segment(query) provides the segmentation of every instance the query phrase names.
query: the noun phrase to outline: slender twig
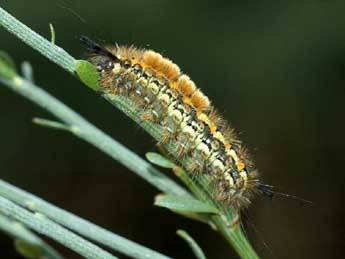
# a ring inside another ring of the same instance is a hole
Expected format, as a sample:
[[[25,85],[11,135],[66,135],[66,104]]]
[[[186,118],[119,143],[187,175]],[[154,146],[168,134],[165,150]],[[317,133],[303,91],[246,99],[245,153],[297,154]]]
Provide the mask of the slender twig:
[[[67,227],[88,238],[96,241],[104,245],[106,245],[131,257],[139,259],[145,258],[160,259],[171,259],[171,258],[158,253],[152,250],[142,246],[95,225],[72,214],[56,207],[55,206],[44,201],[39,198],[5,182],[0,179],[0,196],[5,197],[19,204],[28,208],[33,211],[39,212],[47,216],[57,222]],[[0,220],[0,229],[4,230],[1,226],[6,226],[7,233],[10,226],[2,224]],[[48,122],[44,120],[44,124]],[[41,122],[43,121],[39,120],[37,121]],[[53,122],[48,121],[49,123]]]
[[[209,220],[215,225],[218,230],[232,246],[239,255],[243,258],[248,258],[253,259],[258,257],[248,241],[245,237],[243,232],[239,223],[239,215],[236,211],[232,210],[222,210],[227,214],[223,215],[211,215]],[[175,173],[190,189],[195,196],[202,201],[213,206],[217,206],[217,203],[214,202],[214,200],[210,199],[207,193],[199,188],[197,184],[188,177],[187,173],[180,167],[175,167],[174,169]]]
[[[43,215],[38,213],[34,214],[26,210],[15,204],[7,199],[0,197],[0,212],[6,215],[11,217],[20,222],[21,222],[30,228],[59,242],[74,251],[78,253],[86,258],[95,259],[114,259],[118,258],[109,253],[77,235],[55,223]]]
[[[196,242],[186,231],[182,230],[178,230],[177,233],[182,239],[186,241],[186,242],[191,248],[195,255],[197,259],[206,259],[206,257],[204,253],[200,247]]]
[[[1,214],[0,215],[0,229],[17,240],[36,247],[40,249],[41,254],[45,256],[49,259],[62,259],[63,257],[54,249],[50,246],[34,233],[29,230],[23,225],[17,221],[10,220],[9,218]]]
[[[113,233],[98,226],[73,214],[57,207],[39,198],[0,179],[0,196],[1,196],[33,211],[41,213],[58,223],[89,239],[114,249],[133,258],[142,259],[171,259],[171,258],[145,247]]]

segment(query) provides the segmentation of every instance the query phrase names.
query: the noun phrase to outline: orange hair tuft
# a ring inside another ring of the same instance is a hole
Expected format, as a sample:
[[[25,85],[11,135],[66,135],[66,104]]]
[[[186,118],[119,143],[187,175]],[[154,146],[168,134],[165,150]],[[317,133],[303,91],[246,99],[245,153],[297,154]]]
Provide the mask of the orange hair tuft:
[[[170,60],[166,58],[163,58],[163,61],[162,66],[160,69],[158,68],[168,79],[172,80],[176,78],[180,75],[181,72],[179,67]]]
[[[151,67],[156,70],[162,74],[167,78],[171,80],[175,78],[180,74],[180,70],[179,67],[170,60],[165,58],[161,55],[151,50],[148,50],[144,52],[143,57],[143,62],[147,65]]]
[[[160,54],[155,52],[151,50],[148,50],[144,52],[143,57],[143,61],[146,65],[150,66],[154,69],[156,69],[161,66],[161,65],[163,58]]]
[[[193,105],[196,109],[204,110],[210,106],[210,102],[207,96],[204,95],[200,90],[196,90],[192,95],[191,97],[191,101]]]
[[[184,95],[190,96],[194,91],[195,93],[196,87],[193,81],[186,75],[182,75],[178,78],[177,83],[177,87],[181,92]]]

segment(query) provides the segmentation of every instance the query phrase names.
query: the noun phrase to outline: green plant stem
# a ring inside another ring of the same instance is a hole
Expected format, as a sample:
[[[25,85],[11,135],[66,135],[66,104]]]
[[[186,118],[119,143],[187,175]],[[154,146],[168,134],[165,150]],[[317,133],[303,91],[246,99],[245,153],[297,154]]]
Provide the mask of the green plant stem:
[[[62,244],[86,258],[95,259],[114,259],[118,258],[114,256],[77,235],[55,223],[47,218],[42,214],[34,214],[6,199],[0,196],[0,212],[7,216],[11,217],[20,222],[39,233],[47,236],[57,241]]]
[[[71,73],[74,73],[74,66],[75,60],[65,51],[59,51],[59,47],[46,40],[30,29],[26,25],[22,24],[0,7],[0,23],[6,29],[24,41],[32,47],[38,50],[45,56]],[[139,124],[152,136],[156,139],[160,138],[161,129],[159,125],[144,121],[141,120],[139,115],[131,103],[131,102],[120,96],[116,96],[108,94],[104,94],[103,97],[105,98]],[[235,249],[242,258],[250,259],[254,259],[258,258],[255,252],[245,238],[242,239],[239,235],[233,235],[233,231],[227,230],[227,222],[224,222],[224,217],[214,218],[214,223],[225,238]],[[122,154],[115,153],[115,155],[103,147],[109,145],[108,141],[114,141],[105,134],[104,138],[97,139],[97,142],[89,141],[91,143],[138,174],[143,177],[141,173],[137,172],[138,168],[147,172],[152,173],[152,171],[148,169],[147,165],[138,166],[138,164],[133,162],[134,160],[123,157],[119,160]],[[29,91],[16,90],[14,86],[13,89],[27,98],[42,106],[49,105],[49,101],[38,97],[42,97],[41,93],[37,92],[38,96],[32,96]],[[225,211],[226,217],[237,212]],[[182,188],[173,188],[180,193],[185,192]],[[167,145],[166,149],[174,150],[173,146]],[[239,246],[235,243],[242,242],[247,244]],[[80,137],[86,139],[84,134],[79,136]],[[135,157],[135,161],[139,161],[140,158]],[[158,177],[156,180],[159,182],[162,178]],[[237,228],[239,232],[243,234],[240,228]],[[57,116],[56,112],[53,110],[53,114]],[[168,188],[168,192],[171,192],[171,188]],[[156,183],[150,183],[153,184],[157,187]],[[60,119],[66,122],[64,118]],[[176,186],[176,185],[172,180],[171,182]],[[236,239],[236,242],[232,241]]]
[[[225,215],[210,215],[210,221],[215,225],[218,230],[241,257],[242,258],[258,259],[259,258],[252,247],[248,241],[245,237],[240,225],[238,221],[239,219],[239,215],[236,211],[232,210],[223,210],[221,211],[225,212]],[[189,187],[192,192],[198,199],[211,205],[219,208],[218,204],[213,201],[205,191],[201,190],[195,182],[190,179],[185,171],[182,168],[178,167],[174,169],[177,176]]]
[[[182,230],[178,230],[177,233],[180,237],[186,241],[186,242],[191,248],[195,255],[197,259],[206,259],[206,257],[204,253],[200,247],[196,242],[186,231]]]
[[[219,231],[226,239],[232,246],[235,250],[241,257],[242,258],[249,258],[254,259],[259,258],[248,241],[245,237],[243,232],[239,224],[231,228],[225,223],[223,218],[220,216],[212,216],[212,220],[217,227]]]
[[[20,223],[16,221],[11,220],[5,216],[4,216],[0,214],[0,229],[17,240],[21,240],[22,241],[40,248],[43,254],[44,255],[48,257],[48,259],[63,259],[63,257],[56,251],[35,234],[29,230],[23,225]]]
[[[171,258],[124,238],[100,227],[73,214],[59,208],[33,195],[10,184],[0,179],[0,196],[12,201],[21,206],[26,207],[33,211],[41,213],[58,223],[91,240],[93,240],[101,244],[105,245],[133,258],[142,259],[171,259]]]

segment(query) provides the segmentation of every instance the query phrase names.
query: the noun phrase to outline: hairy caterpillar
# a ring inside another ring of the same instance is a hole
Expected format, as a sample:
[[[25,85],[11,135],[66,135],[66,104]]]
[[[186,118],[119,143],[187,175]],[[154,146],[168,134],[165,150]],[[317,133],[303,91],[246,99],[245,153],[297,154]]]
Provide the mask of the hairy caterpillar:
[[[269,196],[273,194],[269,186],[263,184],[259,181],[257,172],[242,145],[234,133],[233,129],[229,127],[219,114],[218,115],[208,99],[188,76],[180,71],[179,67],[170,60],[151,50],[141,49],[131,46],[102,46],[92,41],[83,35],[80,40],[89,47],[90,53],[89,61],[94,64],[99,73],[100,83],[103,91],[126,96],[139,108],[143,110],[141,117],[145,120],[149,120],[160,124],[164,131],[163,135],[160,141],[162,144],[172,139],[176,144],[176,152],[175,157],[177,161],[187,155],[191,158],[185,168],[190,175],[201,174],[207,174],[215,188],[215,198],[221,202],[238,209],[248,206],[252,195],[258,190]]]

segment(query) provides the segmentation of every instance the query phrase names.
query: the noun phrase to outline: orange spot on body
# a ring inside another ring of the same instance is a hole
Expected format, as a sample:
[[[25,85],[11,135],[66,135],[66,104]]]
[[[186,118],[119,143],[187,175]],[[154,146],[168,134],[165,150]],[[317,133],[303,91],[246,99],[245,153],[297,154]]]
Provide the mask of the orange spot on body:
[[[231,144],[227,143],[229,142],[224,142],[225,149],[228,150],[231,148]]]
[[[177,85],[175,81],[169,81],[169,84],[171,88],[176,89],[177,89]]]
[[[192,105],[191,99],[189,97],[185,96],[184,97],[183,95],[182,100],[185,104]]]
[[[241,171],[245,168],[245,164],[240,160],[238,160],[236,164],[237,165],[237,169],[240,171]]]
[[[212,134],[216,132],[217,128],[215,123],[211,122],[209,122],[209,124],[210,130]]]
[[[208,124],[209,122],[209,120],[206,114],[199,112],[197,112],[197,115],[198,119]]]

